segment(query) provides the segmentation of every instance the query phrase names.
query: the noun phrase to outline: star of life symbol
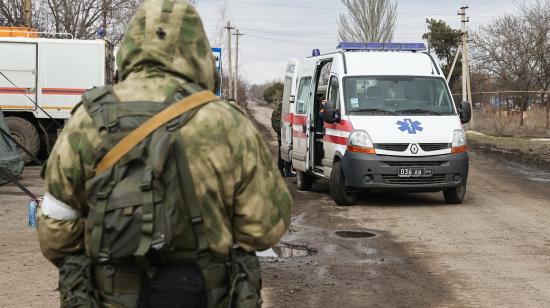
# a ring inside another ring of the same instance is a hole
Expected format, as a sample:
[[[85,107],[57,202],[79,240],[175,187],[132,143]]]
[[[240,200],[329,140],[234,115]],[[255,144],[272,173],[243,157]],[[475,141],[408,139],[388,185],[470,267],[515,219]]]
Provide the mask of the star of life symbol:
[[[415,134],[419,132],[423,131],[423,127],[421,127],[422,123],[418,121],[414,121],[411,119],[405,119],[402,121],[398,121],[397,124],[399,126],[399,130],[403,132],[408,131],[409,134]]]

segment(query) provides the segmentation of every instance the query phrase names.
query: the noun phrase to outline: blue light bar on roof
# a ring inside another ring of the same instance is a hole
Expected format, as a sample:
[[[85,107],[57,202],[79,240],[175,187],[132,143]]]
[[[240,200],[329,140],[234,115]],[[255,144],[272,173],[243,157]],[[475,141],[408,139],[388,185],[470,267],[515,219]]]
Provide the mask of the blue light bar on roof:
[[[345,51],[359,51],[363,50],[370,51],[425,51],[426,47],[424,43],[368,43],[346,42],[341,42],[337,47],[337,49],[341,49]]]

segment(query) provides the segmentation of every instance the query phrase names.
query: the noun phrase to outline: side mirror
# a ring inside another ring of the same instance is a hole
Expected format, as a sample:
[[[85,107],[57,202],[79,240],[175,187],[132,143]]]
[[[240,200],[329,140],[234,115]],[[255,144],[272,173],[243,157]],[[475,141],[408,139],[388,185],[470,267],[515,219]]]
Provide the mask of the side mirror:
[[[291,103],[294,103],[296,99],[297,98],[293,95],[291,95],[289,99],[290,104]]]
[[[336,109],[336,105],[335,102],[331,101],[327,101],[325,104],[323,118],[324,116],[324,121],[331,124],[335,123],[339,123],[341,121],[341,117],[340,110]]]
[[[461,101],[461,106],[458,111],[459,112],[459,116],[462,124],[466,124],[470,122],[472,117],[472,109],[470,103],[468,102],[463,101],[462,103]]]

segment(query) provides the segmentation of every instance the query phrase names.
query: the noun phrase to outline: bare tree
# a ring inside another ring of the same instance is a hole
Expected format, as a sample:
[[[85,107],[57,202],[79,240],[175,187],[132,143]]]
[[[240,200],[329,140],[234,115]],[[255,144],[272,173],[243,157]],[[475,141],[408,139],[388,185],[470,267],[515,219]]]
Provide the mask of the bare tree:
[[[534,69],[534,76],[539,90],[546,91],[550,90],[550,57],[547,56],[550,54],[550,0],[536,0],[528,3],[526,2],[520,5],[520,8],[522,15],[529,30],[525,35],[527,35],[532,43],[531,49],[536,62]],[[541,97],[541,102],[544,102],[544,94]]]
[[[502,90],[515,91],[547,91],[550,87],[550,60],[547,55],[550,50],[550,0],[536,0],[530,3],[521,5],[519,15],[507,15],[496,20],[491,24],[481,28],[473,37],[473,62],[478,69],[494,78],[496,83]],[[519,125],[523,126],[523,114],[532,98],[527,92],[518,93],[513,99],[521,114]],[[540,102],[544,101],[544,95],[540,95]]]
[[[24,25],[25,20],[24,13],[24,0],[0,0],[0,26],[20,26]],[[32,11],[33,22],[32,23],[35,27],[39,20],[42,20],[47,17],[45,13],[48,13],[44,10],[44,6],[37,3],[38,4],[33,6]]]
[[[347,9],[347,14],[340,14],[339,27],[339,37],[340,41],[368,42],[389,42],[393,40],[397,17],[397,3],[392,3],[391,0],[341,0],[344,5]]]

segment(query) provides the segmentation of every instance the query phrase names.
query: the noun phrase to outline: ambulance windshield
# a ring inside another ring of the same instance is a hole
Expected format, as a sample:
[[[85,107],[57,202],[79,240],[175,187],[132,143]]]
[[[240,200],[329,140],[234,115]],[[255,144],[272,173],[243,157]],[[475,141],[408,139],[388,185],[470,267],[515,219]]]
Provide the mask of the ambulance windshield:
[[[361,113],[383,115],[408,115],[412,114],[441,115],[450,115],[455,114],[450,94],[443,78],[420,77],[404,76],[370,76],[368,77],[349,77],[344,79],[346,109],[348,113]]]

